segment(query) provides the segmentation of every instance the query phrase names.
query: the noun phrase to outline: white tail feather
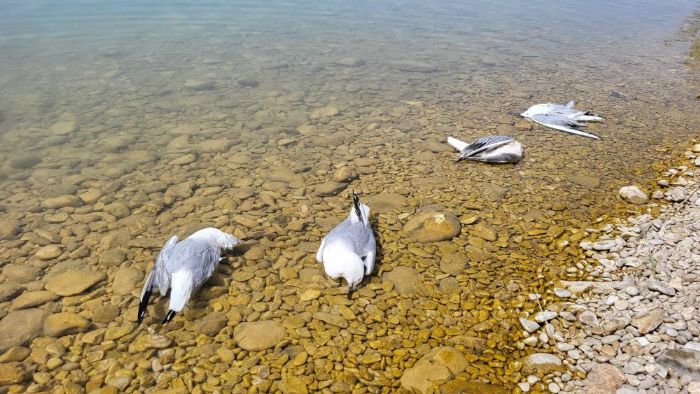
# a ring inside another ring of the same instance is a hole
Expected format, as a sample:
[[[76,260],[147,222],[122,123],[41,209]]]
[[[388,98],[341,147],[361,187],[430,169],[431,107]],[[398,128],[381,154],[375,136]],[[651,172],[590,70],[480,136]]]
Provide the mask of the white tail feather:
[[[172,274],[170,300],[169,305],[169,309],[179,313],[186,305],[194,289],[194,281],[192,272],[185,270],[181,270]]]
[[[457,151],[460,151],[467,147],[469,144],[453,137],[448,136],[447,141],[447,143],[454,147]]]

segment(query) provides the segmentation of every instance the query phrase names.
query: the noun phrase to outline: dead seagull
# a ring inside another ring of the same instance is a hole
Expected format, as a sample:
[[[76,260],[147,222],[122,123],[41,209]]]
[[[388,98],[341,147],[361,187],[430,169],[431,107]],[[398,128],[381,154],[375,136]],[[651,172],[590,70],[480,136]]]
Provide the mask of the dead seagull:
[[[470,144],[457,139],[453,137],[448,137],[447,142],[460,152],[458,161],[465,159],[491,163],[517,163],[521,159],[523,154],[522,145],[509,136],[498,135],[494,135],[480,138]]]
[[[359,202],[359,197],[353,192],[353,204],[348,217],[334,228],[323,239],[316,255],[317,262],[323,263],[325,273],[332,279],[344,278],[349,285],[348,296],[361,281],[365,275],[370,275],[374,268],[376,252],[376,243],[369,219],[370,208],[366,205]]]
[[[177,236],[171,237],[162,248],[157,258],[153,269],[148,276],[141,294],[138,312],[138,322],[142,321],[145,314],[150,296],[154,289],[159,288],[161,296],[165,296],[170,288],[169,310],[164,319],[163,324],[172,320],[176,313],[182,310],[193,293],[211,277],[222,258],[221,254],[222,250],[229,250],[239,243],[238,238],[214,228],[205,228],[194,233],[180,243]]]
[[[596,122],[605,120],[603,118],[592,114],[590,111],[581,111],[574,109],[574,101],[570,101],[565,105],[555,104],[549,103],[533,105],[520,115],[544,126],[569,133],[595,139],[600,139],[597,136],[577,129],[586,125],[578,122],[585,121],[591,121]]]

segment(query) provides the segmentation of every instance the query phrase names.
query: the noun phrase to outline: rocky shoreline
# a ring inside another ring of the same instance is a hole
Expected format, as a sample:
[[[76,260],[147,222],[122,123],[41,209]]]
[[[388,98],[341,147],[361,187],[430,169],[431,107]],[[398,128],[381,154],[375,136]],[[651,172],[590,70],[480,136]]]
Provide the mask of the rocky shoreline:
[[[534,374],[517,385],[522,392],[541,389],[553,392],[598,393],[700,393],[700,234],[700,144],[696,144],[685,156],[691,160],[689,165],[670,169],[664,175],[667,179],[658,182],[660,188],[652,193],[652,198],[669,200],[671,204],[661,207],[661,216],[654,218],[648,214],[637,216],[617,225],[608,224],[600,229],[588,230],[594,241],[582,241],[580,246],[586,251],[584,264],[599,281],[564,281],[553,293],[567,301],[536,314],[533,320],[521,318],[521,324],[534,344],[542,342],[555,346],[558,357],[540,353],[533,360],[546,375],[542,381]]]

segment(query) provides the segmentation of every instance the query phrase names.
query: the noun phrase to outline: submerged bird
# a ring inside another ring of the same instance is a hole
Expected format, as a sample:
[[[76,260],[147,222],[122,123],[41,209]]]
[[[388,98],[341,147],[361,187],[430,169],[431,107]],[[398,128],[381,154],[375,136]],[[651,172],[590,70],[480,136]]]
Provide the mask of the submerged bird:
[[[460,152],[458,161],[465,159],[485,162],[490,163],[517,163],[522,157],[523,152],[521,144],[509,136],[495,135],[480,138],[470,144],[452,137],[447,138],[448,143]]]
[[[325,272],[332,279],[344,278],[347,282],[349,287],[348,296],[352,292],[365,276],[371,274],[374,268],[376,253],[376,243],[369,219],[370,208],[366,205],[359,202],[359,197],[353,191],[353,206],[348,217],[323,238],[316,256],[317,261],[323,264]]]
[[[544,126],[569,133],[596,139],[600,137],[577,129],[586,125],[578,122],[585,121],[591,121],[596,122],[605,120],[603,118],[592,114],[590,111],[580,111],[573,108],[575,101],[569,101],[566,105],[554,104],[550,103],[533,105],[520,115]]]
[[[192,294],[211,277],[222,258],[221,251],[231,249],[240,242],[236,237],[214,228],[205,228],[194,233],[182,241],[176,236],[171,237],[162,248],[157,258],[153,269],[148,276],[141,294],[138,312],[138,321],[142,320],[145,314],[150,296],[153,290],[158,288],[162,297],[170,290],[169,310],[162,323],[170,322],[175,315],[183,309]]]

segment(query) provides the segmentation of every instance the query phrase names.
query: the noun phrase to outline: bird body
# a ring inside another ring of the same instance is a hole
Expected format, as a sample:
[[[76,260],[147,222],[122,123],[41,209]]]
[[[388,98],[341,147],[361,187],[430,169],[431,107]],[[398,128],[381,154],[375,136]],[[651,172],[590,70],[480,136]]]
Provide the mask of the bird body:
[[[171,237],[162,248],[156,260],[155,266],[146,279],[141,295],[137,320],[142,321],[152,290],[159,289],[161,296],[165,296],[170,288],[169,310],[163,323],[170,321],[176,313],[183,309],[194,291],[203,285],[212,275],[220,262],[222,250],[232,249],[240,240],[231,235],[214,228],[205,228],[194,233],[182,241],[176,236]]]
[[[453,137],[448,137],[447,142],[460,152],[459,161],[464,159],[492,163],[517,163],[522,157],[523,152],[522,145],[511,137],[499,135],[495,135],[480,138],[470,144],[462,141]]]
[[[357,195],[353,193],[353,206],[348,217],[328,233],[322,240],[316,256],[318,262],[323,264],[326,274],[333,279],[343,278],[348,282],[349,292],[353,291],[366,275],[371,274],[374,268],[376,253],[376,243],[369,219],[370,208],[364,204],[360,204]]]
[[[596,135],[579,130],[580,127],[585,127],[585,124],[579,123],[589,121],[596,122],[603,121],[603,118],[592,114],[590,111],[582,111],[574,109],[574,101],[570,101],[565,105],[549,103],[533,105],[520,115],[546,127],[547,127],[573,134],[595,139],[600,139]]]

